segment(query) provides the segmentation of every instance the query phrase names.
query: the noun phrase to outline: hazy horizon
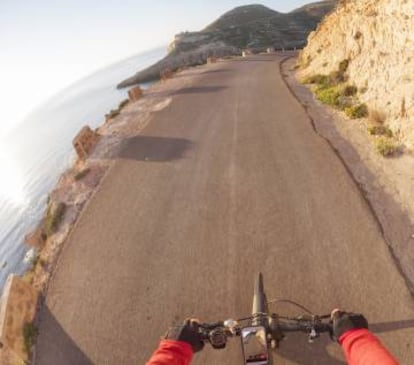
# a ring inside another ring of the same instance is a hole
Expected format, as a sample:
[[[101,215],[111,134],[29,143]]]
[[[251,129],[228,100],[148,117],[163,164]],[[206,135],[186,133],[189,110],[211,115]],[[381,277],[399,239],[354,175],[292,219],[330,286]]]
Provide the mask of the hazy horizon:
[[[63,0],[58,3],[48,0],[41,0],[29,3],[22,0],[3,0],[0,4],[0,46],[3,51],[0,60],[0,97],[2,101],[2,122],[0,126],[0,136],[23,119],[35,108],[53,95],[79,80],[102,68],[138,53],[144,52],[168,44],[175,34],[184,31],[196,31],[202,29],[221,15],[237,6],[255,3],[250,1],[223,0],[225,1],[187,0],[173,3],[163,0],[150,4],[143,1],[126,0],[121,3],[110,0],[103,3],[95,0]],[[280,12],[287,12],[313,1],[299,0],[274,0],[258,2]]]

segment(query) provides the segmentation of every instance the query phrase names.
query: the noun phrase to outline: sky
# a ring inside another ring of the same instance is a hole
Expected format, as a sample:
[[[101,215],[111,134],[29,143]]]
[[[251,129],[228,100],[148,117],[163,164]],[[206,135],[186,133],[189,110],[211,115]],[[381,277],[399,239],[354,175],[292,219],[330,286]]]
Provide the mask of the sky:
[[[0,104],[1,108],[0,137],[9,129],[18,123],[32,110],[51,96],[74,82],[106,66],[135,54],[166,45],[171,41],[174,35],[182,31],[195,31],[203,28],[225,12],[237,6],[251,4],[253,1],[219,0],[159,0],[153,1],[133,0],[0,0]],[[313,1],[309,0],[270,0],[258,2],[280,12],[287,12]]]

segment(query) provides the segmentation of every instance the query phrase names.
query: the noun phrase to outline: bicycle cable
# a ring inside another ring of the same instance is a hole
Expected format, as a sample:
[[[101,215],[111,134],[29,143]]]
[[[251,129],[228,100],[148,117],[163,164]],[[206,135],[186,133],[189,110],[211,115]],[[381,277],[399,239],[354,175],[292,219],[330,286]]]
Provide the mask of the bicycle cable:
[[[296,302],[291,300],[281,299],[273,299],[275,300],[268,301],[267,304],[272,304],[285,303],[290,304],[299,308],[304,311],[308,314],[314,316],[314,314],[307,308],[300,304]]]

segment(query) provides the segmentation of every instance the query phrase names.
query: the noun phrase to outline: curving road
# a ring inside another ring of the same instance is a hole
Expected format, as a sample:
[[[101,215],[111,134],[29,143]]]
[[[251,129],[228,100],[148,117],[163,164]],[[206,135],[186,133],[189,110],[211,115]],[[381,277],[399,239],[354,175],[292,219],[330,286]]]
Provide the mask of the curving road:
[[[365,313],[376,332],[403,364],[414,364],[414,302],[390,255],[376,223],[358,189],[326,142],[315,134],[304,111],[285,86],[279,71],[281,55],[265,55],[225,61],[195,71],[190,84],[175,93],[169,107],[156,113],[142,133],[130,140],[85,211],[64,250],[42,313],[35,365],[101,364],[105,365],[144,364],[156,346],[160,336],[172,322],[191,316],[207,321],[246,315],[251,307],[254,274],[260,270],[264,274],[268,297],[293,299],[320,313],[325,313],[338,306]],[[340,348],[325,337],[311,346],[303,336],[288,336],[275,358],[277,364],[343,364]],[[194,364],[241,364],[240,344],[235,340],[223,351],[205,350],[195,358]],[[273,309],[289,314],[291,309],[281,306]]]

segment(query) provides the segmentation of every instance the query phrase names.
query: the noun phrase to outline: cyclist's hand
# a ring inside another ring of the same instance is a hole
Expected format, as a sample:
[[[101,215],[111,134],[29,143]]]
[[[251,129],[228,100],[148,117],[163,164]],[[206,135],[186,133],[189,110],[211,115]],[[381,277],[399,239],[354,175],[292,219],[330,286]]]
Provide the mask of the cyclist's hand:
[[[192,319],[186,319],[182,325],[171,327],[166,334],[165,339],[187,342],[192,348],[194,353],[198,352],[202,350],[204,346],[204,342],[201,340],[199,332],[199,321]]]
[[[333,323],[333,334],[334,338],[338,341],[342,335],[351,330],[358,329],[368,329],[368,322],[362,314],[359,314],[344,312],[336,308],[331,314],[331,318]]]

